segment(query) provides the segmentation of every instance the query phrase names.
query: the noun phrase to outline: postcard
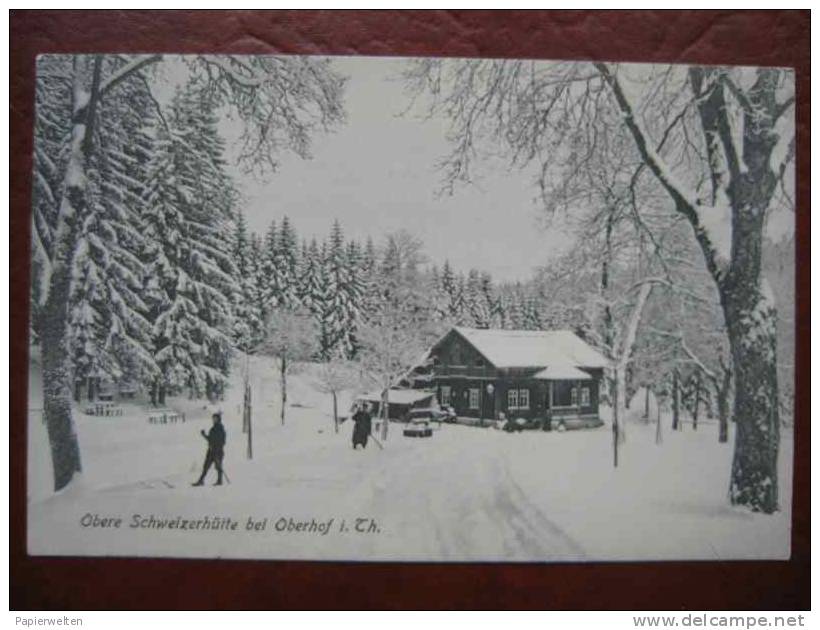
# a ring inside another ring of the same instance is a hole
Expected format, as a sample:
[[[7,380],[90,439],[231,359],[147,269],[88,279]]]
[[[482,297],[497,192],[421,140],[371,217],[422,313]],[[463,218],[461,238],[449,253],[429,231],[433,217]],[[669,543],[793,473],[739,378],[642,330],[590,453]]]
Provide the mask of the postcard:
[[[31,305],[28,380],[28,551],[31,555],[383,561],[512,562],[787,559],[790,555],[795,339],[795,77],[791,69],[508,59],[124,54],[41,55],[37,66],[31,233]]]

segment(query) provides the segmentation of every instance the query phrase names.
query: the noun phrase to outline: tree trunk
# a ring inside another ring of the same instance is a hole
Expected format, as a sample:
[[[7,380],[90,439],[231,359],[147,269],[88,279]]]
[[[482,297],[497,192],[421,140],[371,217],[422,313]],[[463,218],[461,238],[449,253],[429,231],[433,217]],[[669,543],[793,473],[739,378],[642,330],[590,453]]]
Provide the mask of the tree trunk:
[[[332,391],[333,409],[334,430],[337,435],[339,431],[338,412],[337,393],[334,391]]]
[[[648,384],[645,387],[645,402],[644,417],[647,424],[650,422],[650,388]]]
[[[605,232],[605,250],[602,262],[601,273],[601,298],[604,304],[603,315],[603,345],[614,357],[617,352],[615,345],[615,332],[614,319],[609,295],[610,263],[612,256],[612,233],[614,225],[614,210],[611,206],[608,210]],[[605,397],[615,413],[613,402],[614,388],[614,383],[607,380],[610,385],[605,393]]]
[[[623,390],[624,396],[624,402],[623,406],[625,410],[630,410],[631,399],[634,394],[634,391],[632,385],[632,373],[631,364],[628,364],[624,372],[624,386]]]
[[[620,404],[619,392],[621,388],[618,384],[618,377],[616,374],[616,385],[613,389],[613,403],[612,407],[613,419],[612,423],[613,441],[613,464],[616,469],[618,465],[618,453],[620,438],[620,432],[618,411]]]
[[[673,372],[673,384],[672,401],[673,415],[672,430],[680,430],[680,409],[679,375],[676,367]]]
[[[285,426],[285,418],[287,398],[287,362],[286,357],[282,356],[280,364],[281,388],[281,409],[280,413],[281,425]]]
[[[382,416],[382,421],[381,436],[382,440],[386,440],[388,435],[389,411],[389,387],[383,391],[382,396],[381,414]]]
[[[247,414],[249,390],[249,383],[245,379],[244,385],[242,411],[242,433],[248,433],[248,414]]]
[[[700,401],[701,397],[701,375],[700,371],[697,371],[695,378],[694,407],[692,420],[693,430],[697,430],[699,410]]]
[[[615,374],[613,392],[613,431],[617,430],[617,434],[619,443],[623,443],[626,439],[625,423],[626,413],[626,408],[625,404],[626,394],[625,371],[623,364],[618,364],[615,369]]]
[[[759,289],[759,272],[754,276],[737,273],[728,278],[722,293],[733,360],[735,379],[734,419],[736,434],[730,486],[730,499],[733,504],[744,505],[755,511],[771,513],[778,509],[777,461],[779,444],[779,416],[776,359],[776,309],[768,291]],[[755,252],[759,263],[760,249]]]
[[[62,489],[71,481],[75,473],[81,471],[81,465],[79,447],[72,415],[72,404],[70,382],[70,361],[66,346],[68,333],[66,315],[70,282],[68,275],[69,265],[62,265],[54,270],[51,281],[50,295],[43,314],[42,345],[44,411],[53,465],[55,491]]]
[[[724,374],[724,385],[722,386],[716,382],[715,387],[717,400],[719,420],[719,443],[728,443],[729,404],[728,398],[729,392],[729,378]]]
[[[659,401],[656,396],[657,410],[656,432],[655,439],[655,444],[662,444],[662,432],[661,409],[661,405]]]
[[[629,317],[623,336],[623,341],[620,347],[614,369],[614,386],[612,406],[613,420],[613,431],[618,442],[623,443],[626,439],[625,423],[626,401],[626,381],[627,373],[634,349],[638,330],[643,312],[653,289],[653,284],[650,280],[640,285],[636,300]]]
[[[245,402],[243,409],[243,425],[247,435],[247,458],[251,460],[253,456],[252,437],[252,412],[251,389],[249,383],[246,383],[245,388],[245,394],[244,398]]]
[[[71,140],[63,192],[58,213],[52,255],[52,273],[42,318],[42,346],[44,415],[47,427],[53,465],[55,491],[65,487],[81,469],[80,452],[72,415],[72,368],[68,348],[68,313],[71,294],[71,278],[75,252],[83,221],[88,210],[86,169],[93,145],[93,136],[101,73],[101,57],[95,56],[93,62],[90,91],[86,91],[85,82],[86,76],[81,67],[87,64],[87,58],[75,57]]]
[[[732,503],[767,513],[777,511],[777,456],[779,445],[779,408],[776,357],[776,308],[770,291],[761,284],[761,250],[765,218],[779,179],[775,169],[784,167],[786,162],[773,168],[771,157],[781,135],[777,128],[778,119],[789,109],[789,101],[776,102],[783,71],[775,68],[758,68],[754,85],[743,91],[716,74],[719,69],[693,66],[689,71],[703,131],[710,158],[721,146],[723,159],[708,160],[713,182],[713,200],[729,174],[725,191],[731,213],[731,247],[719,247],[701,221],[701,213],[708,210],[682,188],[650,145],[642,125],[618,80],[606,64],[596,63],[596,67],[612,89],[627,126],[646,164],[692,226],[710,272],[719,290],[733,358],[735,397],[733,416],[736,432],[729,496]],[[729,88],[739,92],[743,119],[741,140],[734,136],[728,117],[723,90]],[[706,79],[715,79],[714,89],[702,100]]]

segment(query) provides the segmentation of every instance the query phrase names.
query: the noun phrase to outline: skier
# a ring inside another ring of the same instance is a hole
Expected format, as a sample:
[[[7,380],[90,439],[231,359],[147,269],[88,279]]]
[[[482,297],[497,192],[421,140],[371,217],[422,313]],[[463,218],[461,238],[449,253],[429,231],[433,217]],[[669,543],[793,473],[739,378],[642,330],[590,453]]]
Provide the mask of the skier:
[[[199,433],[207,440],[208,446],[202,472],[198,480],[191,485],[196,486],[202,486],[206,475],[212,464],[215,465],[218,475],[218,479],[214,485],[222,485],[223,472],[222,465],[224,454],[224,447],[226,440],[226,433],[222,423],[221,412],[217,412],[212,415],[212,419],[213,425],[207,434],[202,429]]]
[[[365,449],[371,432],[372,425],[369,404],[365,403],[362,407],[358,406],[352,418],[355,423],[352,438],[354,451],[359,444]]]

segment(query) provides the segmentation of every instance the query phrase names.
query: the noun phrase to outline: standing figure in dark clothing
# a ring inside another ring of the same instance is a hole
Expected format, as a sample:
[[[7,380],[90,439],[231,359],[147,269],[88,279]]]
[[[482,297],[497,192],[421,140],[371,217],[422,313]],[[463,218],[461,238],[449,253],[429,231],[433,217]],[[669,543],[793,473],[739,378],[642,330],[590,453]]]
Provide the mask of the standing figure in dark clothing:
[[[202,472],[198,480],[191,485],[196,486],[202,486],[205,478],[212,464],[215,465],[218,474],[218,478],[215,485],[222,485],[223,473],[222,464],[224,456],[224,447],[226,440],[226,433],[221,421],[221,413],[213,413],[212,419],[213,425],[207,434],[202,429],[201,434],[207,440],[208,446]]]
[[[372,429],[372,420],[369,410],[369,406],[366,402],[363,406],[358,408],[352,417],[355,424],[354,426],[352,440],[354,451],[359,444],[365,449]]]

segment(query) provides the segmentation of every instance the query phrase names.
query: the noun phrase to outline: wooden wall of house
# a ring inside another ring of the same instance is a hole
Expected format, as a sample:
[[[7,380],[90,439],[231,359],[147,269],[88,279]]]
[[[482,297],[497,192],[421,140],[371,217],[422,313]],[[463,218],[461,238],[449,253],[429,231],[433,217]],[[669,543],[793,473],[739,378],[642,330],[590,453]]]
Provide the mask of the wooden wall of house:
[[[528,419],[545,418],[549,409],[549,381],[531,379],[524,376],[499,375],[494,379],[462,378],[449,376],[435,378],[437,397],[442,400],[442,386],[450,387],[450,403],[457,415],[465,417],[480,417],[497,419],[499,412],[503,412],[507,418],[524,418]],[[599,393],[598,380],[573,382],[555,382],[554,387],[578,387],[578,407],[551,408],[552,416],[598,415]],[[529,391],[529,408],[508,408],[508,392],[512,389]],[[477,409],[470,407],[469,389],[479,389],[479,405]],[[581,405],[581,387],[588,387],[590,391],[590,400],[588,405]],[[492,395],[487,392],[487,383],[492,383],[494,390]]]
[[[434,373],[441,376],[456,375],[464,376],[491,377],[495,376],[495,370],[475,348],[454,331],[451,331],[431,352]]]

